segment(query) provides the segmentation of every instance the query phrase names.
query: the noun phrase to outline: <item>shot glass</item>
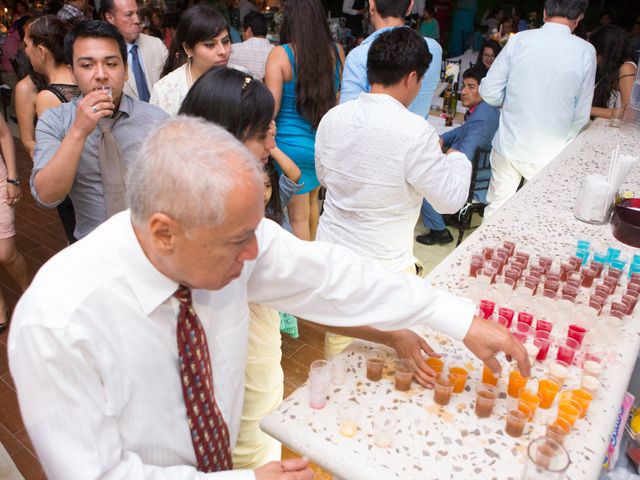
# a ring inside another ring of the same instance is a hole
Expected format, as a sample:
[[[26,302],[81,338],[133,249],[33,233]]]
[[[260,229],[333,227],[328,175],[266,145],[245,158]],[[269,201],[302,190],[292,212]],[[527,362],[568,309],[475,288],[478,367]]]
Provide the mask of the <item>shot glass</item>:
[[[486,418],[490,416],[494,407],[497,396],[496,387],[490,384],[483,383],[478,386],[475,409],[476,415],[480,418]]]
[[[557,418],[551,422],[547,425],[546,432],[546,437],[550,438],[554,440],[560,444],[564,444],[565,439],[570,433],[572,429],[572,425],[563,418]]]
[[[374,444],[379,448],[387,448],[391,446],[393,437],[397,434],[397,419],[391,412],[385,411],[377,413],[373,420],[373,436]]]
[[[484,262],[484,258],[480,255],[473,255],[470,261],[469,270],[469,275],[472,277],[477,277],[478,272],[482,269]]]
[[[598,378],[589,375],[583,374],[581,378],[581,383],[580,388],[585,391],[589,392],[595,399],[600,386],[600,382]]]
[[[583,418],[586,414],[593,399],[593,395],[589,392],[580,388],[573,390],[573,399],[579,403],[582,407],[582,411],[579,418]]]
[[[95,88],[93,89],[102,91],[108,95],[112,100],[113,98],[112,91],[112,87],[107,85],[103,85]]]
[[[519,397],[520,403],[526,405],[530,410],[529,416],[528,420],[531,421],[543,397],[538,393],[526,388],[519,391]]]
[[[354,401],[347,401],[339,404],[337,414],[340,433],[344,436],[350,438],[356,435],[358,428],[358,420],[361,410],[361,405]]]
[[[499,307],[498,312],[499,316],[506,318],[508,322],[507,328],[510,328],[512,323],[515,312],[511,309],[506,307]]]
[[[394,359],[395,375],[395,386],[396,390],[403,391],[409,391],[411,387],[412,379],[413,381],[414,371],[413,366],[410,360],[406,359]]]
[[[491,370],[485,363],[483,367],[482,378],[482,383],[485,384],[496,386],[498,382],[499,379]]]
[[[453,393],[459,394],[464,390],[466,382],[468,376],[468,372],[465,368],[458,366],[454,366],[449,369],[449,373],[451,378],[454,383]]]
[[[540,330],[535,333],[534,344],[538,349],[536,360],[539,361],[545,361],[547,357],[548,353],[552,340],[552,338],[549,331]]]
[[[570,464],[570,458],[568,453],[564,447],[559,443],[552,439],[547,437],[541,437],[530,442],[527,451],[527,458],[523,480],[550,479],[559,479],[563,478]]]
[[[578,342],[571,338],[566,338],[563,342],[558,345],[557,360],[565,362],[569,365],[573,364],[572,363],[576,353],[579,348]]]
[[[596,271],[588,267],[586,268],[582,268],[581,273],[581,286],[585,288],[591,288],[593,284],[596,275]]]
[[[520,311],[518,315],[518,323],[524,323],[531,327],[533,324],[534,315],[530,313],[525,311]]]
[[[513,398],[518,398],[520,390],[525,389],[529,379],[530,378],[522,376],[517,367],[512,367],[512,368],[509,374],[509,381],[507,391],[508,395]]]
[[[549,409],[553,403],[554,400],[559,391],[561,384],[555,378],[547,377],[539,380],[538,385],[538,392],[541,396],[541,400],[539,406],[543,409]]]
[[[491,317],[494,311],[495,307],[495,302],[486,299],[482,299],[479,303],[479,308],[481,315],[484,319],[487,319]]]
[[[318,409],[322,409],[326,404],[331,381],[331,367],[330,363],[324,360],[315,360],[310,366],[308,383],[309,395],[309,404],[311,408]]]
[[[585,354],[582,369],[583,374],[597,378],[599,378],[604,370],[605,364],[605,352],[601,352],[595,349],[591,346],[590,346]]]
[[[624,107],[620,107],[618,108],[614,108],[610,109],[612,110],[611,116],[609,121],[609,125],[610,127],[619,128],[622,124],[623,119],[624,115]]]
[[[331,367],[331,384],[333,385],[340,386],[345,384],[347,375],[346,360],[342,357],[335,357],[330,361]]]
[[[434,386],[434,402],[439,405],[444,406],[448,405],[450,401],[453,392],[454,384],[448,373],[443,371],[436,378],[436,382]]]
[[[425,361],[429,367],[431,367],[436,373],[437,374],[441,373],[443,370],[444,364],[444,360],[440,357],[428,357]]]
[[[373,381],[380,381],[382,377],[384,367],[387,355],[384,351],[377,349],[373,349],[367,352],[366,359],[366,376],[368,380]]]
[[[522,344],[526,343],[527,340],[531,332],[531,327],[529,324],[522,322],[517,322],[512,333],[515,338]]]
[[[581,404],[569,397],[560,399],[558,405],[557,417],[563,419],[569,423],[573,426],[575,422],[580,416],[582,412]]]
[[[588,328],[583,324],[577,322],[569,325],[568,330],[567,337],[572,339],[576,341],[579,349],[582,344],[583,340],[585,336],[588,332]]]
[[[505,429],[505,433],[510,436],[517,438],[522,435],[526,426],[531,413],[528,406],[517,401],[511,401],[507,403],[507,411]]]
[[[560,384],[562,386],[569,372],[569,365],[563,361],[556,360],[550,362],[548,366],[548,374],[550,378],[557,380]]]

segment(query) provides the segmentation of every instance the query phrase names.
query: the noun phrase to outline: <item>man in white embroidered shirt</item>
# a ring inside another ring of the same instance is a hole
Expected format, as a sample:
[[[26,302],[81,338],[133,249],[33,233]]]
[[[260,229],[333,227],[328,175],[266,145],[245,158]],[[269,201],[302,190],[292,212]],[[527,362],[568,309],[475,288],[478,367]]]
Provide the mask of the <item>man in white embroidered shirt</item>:
[[[455,151],[447,155],[442,153],[437,133],[427,121],[407,109],[421,88],[422,79],[429,66],[431,56],[424,40],[411,28],[397,28],[385,31],[375,39],[369,50],[366,67],[370,93],[361,92],[357,99],[342,104],[330,110],[320,122],[316,139],[316,169],[320,183],[328,189],[316,239],[350,247],[361,256],[381,262],[389,271],[415,271],[417,259],[413,255],[413,233],[420,211],[421,199],[426,198],[440,213],[453,213],[462,207],[468,196],[472,166],[463,153]],[[347,346],[351,339],[327,334],[324,354],[331,356]]]
[[[265,16],[258,12],[251,12],[243,18],[243,42],[234,44],[233,43],[229,63],[243,67],[250,71],[253,76],[258,79],[263,79],[265,74],[265,68],[269,52],[275,47],[265,38],[268,32]]]
[[[515,192],[522,179],[529,180],[544,168],[581,130],[589,120],[595,80],[596,56],[594,46],[571,33],[582,19],[588,5],[588,0],[546,0],[544,17],[545,23],[540,29],[529,30],[513,35],[496,59],[480,87],[480,94],[487,104],[502,107],[498,130],[492,144],[492,176],[487,198],[489,204],[484,213],[485,218],[491,217]]]
[[[243,387],[248,335],[248,303],[252,301],[331,325],[356,325],[369,322],[387,330],[422,322],[464,341],[469,349],[498,371],[495,355],[500,349],[518,358],[524,374],[529,374],[529,362],[521,345],[502,327],[474,317],[474,306],[450,294],[430,288],[417,277],[406,275],[388,276],[383,269],[367,266],[345,248],[298,240],[264,216],[262,164],[225,130],[198,118],[180,117],[168,121],[152,132],[129,171],[127,196],[131,209],[115,215],[82,240],[59,253],[43,266],[15,309],[8,346],[9,360],[25,425],[48,478],[70,480],[94,478],[152,479],[169,478],[176,480],[202,478],[274,480],[304,480],[312,478],[305,459],[272,462],[253,471],[230,471],[230,450],[236,442],[243,402]]]

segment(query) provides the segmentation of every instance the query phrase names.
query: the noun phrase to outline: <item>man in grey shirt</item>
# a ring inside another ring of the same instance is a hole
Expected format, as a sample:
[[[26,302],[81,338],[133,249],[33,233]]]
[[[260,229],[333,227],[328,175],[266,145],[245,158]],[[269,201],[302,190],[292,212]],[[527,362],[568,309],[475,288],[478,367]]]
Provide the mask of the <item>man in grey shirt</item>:
[[[126,45],[122,36],[113,26],[101,21],[80,22],[64,40],[67,57],[78,85],[83,95],[78,99],[47,111],[41,116],[36,129],[36,144],[33,169],[30,181],[32,194],[39,206],[46,208],[55,208],[68,194],[74,204],[76,219],[75,237],[79,239],[85,236],[108,218],[107,214],[99,158],[99,148],[102,136],[98,123],[100,119],[111,116],[117,111],[121,112],[113,127],[113,136],[121,152],[125,168],[133,160],[138,149],[154,125],[168,116],[162,109],[126,96],[123,92],[126,75]]]

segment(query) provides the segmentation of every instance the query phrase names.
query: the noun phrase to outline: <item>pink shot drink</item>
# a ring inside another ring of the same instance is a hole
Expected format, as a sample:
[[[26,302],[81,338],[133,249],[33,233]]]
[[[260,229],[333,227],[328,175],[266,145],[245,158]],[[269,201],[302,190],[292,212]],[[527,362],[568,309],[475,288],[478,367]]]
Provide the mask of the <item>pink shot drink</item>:
[[[567,338],[564,342],[558,345],[558,350],[556,360],[564,362],[571,366],[576,353],[579,347],[578,342],[571,338]]]
[[[515,314],[514,310],[511,309],[506,307],[499,307],[498,312],[499,316],[502,317],[506,318],[507,322],[507,328],[510,328],[512,324],[514,315]]]
[[[531,327],[533,323],[534,318],[532,314],[527,312],[519,312],[518,317],[518,322],[524,323],[530,326]]]
[[[495,302],[486,299],[482,299],[479,303],[479,308],[481,315],[484,319],[488,319],[493,315],[495,307]]]
[[[547,359],[549,349],[551,344],[552,338],[549,332],[540,330],[536,332],[534,341],[534,345],[539,349],[536,356],[536,360],[542,362]]]
[[[552,323],[545,320],[539,319],[538,319],[536,323],[536,332],[539,331],[544,331],[550,333],[551,333],[553,325]]]
[[[573,339],[578,343],[579,348],[582,344],[583,340],[588,331],[588,329],[583,326],[575,324],[569,324],[568,330],[567,337]]]

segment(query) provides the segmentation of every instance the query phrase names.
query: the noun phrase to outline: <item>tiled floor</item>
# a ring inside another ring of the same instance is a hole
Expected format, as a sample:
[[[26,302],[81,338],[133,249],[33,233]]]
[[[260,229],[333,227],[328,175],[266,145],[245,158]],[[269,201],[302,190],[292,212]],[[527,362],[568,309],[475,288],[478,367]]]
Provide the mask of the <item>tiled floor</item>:
[[[23,198],[16,210],[17,245],[25,258],[31,275],[54,254],[66,246],[66,240],[55,210],[44,210],[35,206],[27,185],[32,163],[22,148],[20,142],[16,141],[19,176],[23,181]],[[22,423],[17,402],[15,389],[8,370],[7,347],[7,332],[0,337],[0,441],[7,451],[26,480],[35,480],[45,478]],[[282,364],[285,375],[285,395],[289,394],[305,381],[310,363],[323,356],[324,328],[301,322],[299,339],[283,338],[283,355]],[[454,243],[445,246],[427,247],[416,244],[416,254],[429,270],[441,260],[453,249]],[[10,308],[13,308],[19,297],[19,288],[4,269],[0,268],[0,286]],[[331,478],[321,472],[315,478]],[[423,229],[419,226],[416,233],[423,233]],[[285,456],[290,456],[291,452],[285,451]]]

